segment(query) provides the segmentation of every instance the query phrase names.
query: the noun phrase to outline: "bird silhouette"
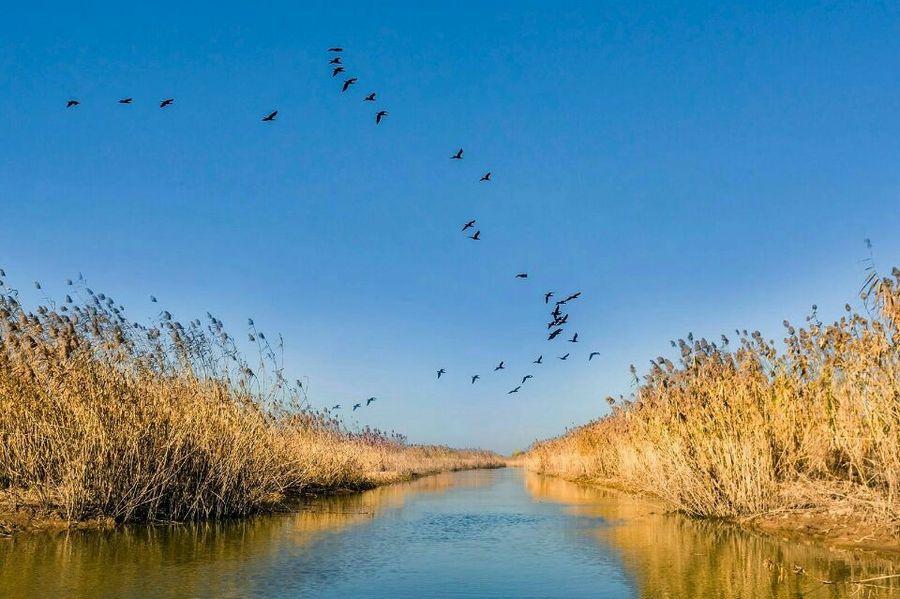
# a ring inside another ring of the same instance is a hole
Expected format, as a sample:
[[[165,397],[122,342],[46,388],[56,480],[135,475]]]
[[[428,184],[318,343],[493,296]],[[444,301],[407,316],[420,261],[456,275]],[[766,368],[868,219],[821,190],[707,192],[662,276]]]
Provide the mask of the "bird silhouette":
[[[556,318],[560,317],[561,313],[561,309],[559,305],[557,304],[551,314],[555,318]]]
[[[480,240],[480,230],[477,230],[474,235],[470,236],[469,237],[469,238],[477,241],[478,240]]]
[[[339,404],[337,404],[331,407],[332,410],[336,410],[341,408],[341,405]]]
[[[153,303],[157,303],[157,298],[155,296],[151,295],[150,298],[151,302]]]
[[[376,99],[376,94],[377,93],[373,92],[369,94],[364,98],[364,101],[370,101],[374,102]]]
[[[340,65],[342,61],[342,57],[341,56],[337,56],[335,57],[329,61],[329,64],[333,64]]]
[[[563,328],[558,328],[552,332],[551,333],[548,338],[548,340],[552,340],[556,338],[557,336],[563,332]]]
[[[119,100],[118,101],[119,104],[132,104],[133,102],[133,98],[129,97],[125,98],[123,98]]]
[[[262,118],[261,120],[264,122],[269,122],[274,121],[278,113],[278,109],[270,113]]]
[[[170,105],[174,102],[174,98],[168,98],[160,102],[160,108],[164,108]]]
[[[388,115],[388,111],[382,110],[377,113],[376,114],[375,118],[376,124],[380,124],[381,121],[384,117]]]
[[[491,172],[487,172],[481,177],[480,181],[484,181],[489,182],[491,179]]]
[[[465,231],[470,228],[474,227],[476,220],[474,219],[464,224],[462,231]]]
[[[445,369],[442,368],[437,371],[437,378],[440,379],[442,375],[446,373]]]
[[[501,361],[495,368],[494,370],[495,372],[499,370],[505,369],[504,361]]]
[[[515,278],[523,279],[527,279],[528,278],[528,274],[526,273],[520,273],[516,275]]]
[[[581,294],[581,292],[580,291],[571,295],[566,298],[565,299],[566,302],[579,298]]]
[[[600,356],[600,353],[595,351],[596,352],[591,352],[589,356],[589,361],[591,361],[594,356]]]
[[[516,387],[507,393],[510,394],[516,393],[521,389],[521,385]]]
[[[361,403],[356,403],[355,405],[354,403],[352,410],[355,411],[359,408],[363,406],[362,405]]]
[[[376,401],[376,399],[375,397],[371,397],[366,400],[366,406],[369,406],[372,402]]]
[[[568,341],[572,343],[577,343],[578,341],[578,333],[575,333],[573,337]]]
[[[568,353],[567,353],[564,355],[559,357],[560,360],[567,360],[570,354]]]
[[[66,109],[67,108],[69,108],[74,107],[79,105],[80,104],[79,100],[71,99],[67,101]]]
[[[548,304],[550,299],[551,298],[555,295],[554,294],[553,292],[548,292],[546,293],[545,294],[545,304]]]
[[[522,380],[522,384],[523,384],[528,380],[534,377],[532,376],[534,375],[529,375],[531,374],[524,376]]]
[[[353,77],[344,81],[342,88],[342,92],[346,92],[349,87],[357,82],[358,78]]]
[[[326,50],[329,52],[342,52],[343,50],[343,48],[339,47],[333,47]]]
[[[476,374],[471,377],[471,383],[473,384],[478,380],[480,379],[480,376]]]
[[[338,66],[333,69],[332,76],[333,77],[340,73],[345,72],[345,70],[342,66]]]
[[[534,361],[533,360],[533,364],[538,364],[538,365],[542,364],[542,355],[540,355],[538,359]]]
[[[459,148],[455,154],[450,157],[451,159],[460,160],[463,158],[463,149]]]

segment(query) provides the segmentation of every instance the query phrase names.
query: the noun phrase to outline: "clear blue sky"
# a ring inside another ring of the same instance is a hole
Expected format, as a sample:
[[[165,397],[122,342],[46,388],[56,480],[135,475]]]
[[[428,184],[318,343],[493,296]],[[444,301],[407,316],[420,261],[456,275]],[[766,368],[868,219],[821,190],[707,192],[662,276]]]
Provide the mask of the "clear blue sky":
[[[780,336],[782,318],[800,321],[812,302],[832,317],[863,283],[864,238],[871,238],[882,270],[900,262],[900,76],[900,13],[891,7],[764,4],[743,8],[722,3],[572,4],[519,2],[363,3],[324,3],[14,3],[4,8],[0,36],[0,264],[22,288],[39,279],[51,294],[64,294],[64,279],[83,271],[91,286],[115,296],[140,321],[155,313],[149,294],[185,321],[211,311],[242,337],[249,316],[265,331],[285,335],[288,372],[309,377],[314,405],[345,404],[376,394],[380,401],[347,421],[403,431],[414,441],[484,446],[507,451],[605,413],[602,397],[629,389],[628,367],[669,351],[668,340],[692,332],[713,337],[741,326]],[[545,343],[543,292],[584,291],[570,315],[581,344]],[[327,64],[331,45],[343,45],[346,67],[360,82],[343,96]],[[476,217],[484,240],[471,243],[458,227]],[[536,375],[517,396],[505,394],[528,371]],[[377,107],[391,112],[377,129],[372,118]],[[369,90],[379,93],[375,107],[360,100]],[[274,124],[258,120],[274,108],[280,113]],[[447,160],[460,145],[466,152],[463,162]],[[490,372],[500,359],[510,366],[502,375]],[[533,369],[529,363],[542,352],[547,364]],[[83,102],[76,110],[63,107],[70,96]],[[476,182],[486,169],[494,173],[490,184]],[[132,107],[115,104],[124,95],[136,98]],[[168,96],[176,103],[164,111],[156,103]],[[567,363],[554,358],[573,350]]]

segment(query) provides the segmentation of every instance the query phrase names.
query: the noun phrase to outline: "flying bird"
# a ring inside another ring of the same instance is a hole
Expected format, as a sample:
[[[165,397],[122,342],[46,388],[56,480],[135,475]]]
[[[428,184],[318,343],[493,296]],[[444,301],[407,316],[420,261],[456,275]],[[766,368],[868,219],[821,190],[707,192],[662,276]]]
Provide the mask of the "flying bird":
[[[362,405],[361,403],[357,403],[353,405],[353,411],[355,411],[359,408],[363,406]]]
[[[278,113],[278,109],[270,113],[262,118],[261,120],[264,122],[269,122],[274,121]]]
[[[505,369],[504,361],[501,361],[494,370],[495,372],[499,370]]]
[[[491,177],[491,172],[487,172],[481,177],[480,181],[484,181],[489,182]]]
[[[364,98],[364,101],[370,101],[374,102],[376,99],[376,94],[377,93],[373,92],[369,94]]]
[[[469,238],[477,241],[478,240],[480,240],[480,230],[477,230],[474,235],[470,236],[469,237]]]
[[[542,364],[542,354],[537,360],[533,361],[533,364],[538,364],[538,365]]]
[[[581,292],[579,291],[569,296],[564,300],[567,302],[579,298],[581,294]]]
[[[578,333],[575,333],[573,337],[569,340],[569,342],[576,343],[578,342]]]
[[[369,406],[372,402],[376,401],[376,399],[375,397],[371,397],[366,400],[366,406]]]
[[[345,72],[345,70],[342,66],[338,66],[333,69],[332,76],[333,77],[340,73]]]
[[[67,101],[66,109],[67,108],[69,108],[74,107],[79,105],[80,104],[79,100],[71,99]]]
[[[133,98],[129,97],[125,98],[123,98],[119,100],[118,101],[119,104],[132,104],[133,102]]]
[[[168,99],[164,99],[164,100],[160,102],[160,108],[164,108],[170,105],[174,102],[174,101],[173,97]]]
[[[527,279],[528,278],[528,274],[526,273],[520,273],[516,275],[515,278],[523,279]]]
[[[532,376],[534,375],[529,375],[531,374],[524,376],[522,380],[522,384],[523,384],[528,380],[534,377]]]
[[[339,404],[337,404],[331,407],[332,410],[336,410],[341,408],[341,405]]]
[[[596,352],[591,352],[589,356],[589,361],[591,361],[594,356],[600,356],[600,353],[595,351]]]
[[[570,354],[568,353],[567,353],[564,355],[559,357],[560,360],[567,360]]]
[[[455,154],[450,157],[451,159],[460,160],[463,158],[463,149],[459,148]]]
[[[333,64],[340,65],[342,61],[342,57],[341,56],[337,56],[335,57],[329,61],[329,64]]]
[[[353,77],[344,81],[342,88],[342,92],[346,92],[349,87],[357,82],[358,78]]]
[[[442,375],[446,373],[445,369],[442,368],[437,371],[437,378],[440,379]]]
[[[468,229],[473,227],[476,222],[476,220],[474,219],[464,224],[462,231],[466,231]]]
[[[384,117],[388,115],[388,111],[382,110],[377,113],[376,114],[375,118],[376,124],[380,124],[381,121]]]
[[[560,317],[561,313],[561,309],[559,305],[557,304],[551,314],[555,318],[556,318]]]
[[[563,328],[559,328],[555,330],[549,335],[548,340],[552,340],[556,338],[557,336],[563,332]]]
[[[471,377],[471,383],[473,384],[478,380],[480,379],[480,376],[476,374]]]
[[[151,302],[153,303],[157,303],[157,298],[155,296],[151,295],[150,298]]]
[[[554,293],[552,292],[548,292],[546,293],[545,294],[545,304],[547,304],[549,303],[549,299],[554,296]]]
[[[339,47],[333,47],[326,50],[329,52],[342,52],[343,50],[343,48]]]
[[[516,393],[521,389],[521,385],[516,387],[507,393],[510,394]]]

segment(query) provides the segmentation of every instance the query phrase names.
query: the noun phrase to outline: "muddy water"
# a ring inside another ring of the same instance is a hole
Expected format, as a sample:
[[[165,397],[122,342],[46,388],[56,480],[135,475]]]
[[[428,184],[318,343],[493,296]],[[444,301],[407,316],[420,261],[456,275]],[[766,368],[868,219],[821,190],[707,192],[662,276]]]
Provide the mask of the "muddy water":
[[[259,517],[232,523],[129,528],[112,532],[79,532],[62,535],[32,535],[0,540],[0,597],[320,597],[416,597],[439,596],[468,597],[812,597],[819,598],[900,596],[900,578],[882,578],[865,586],[846,582],[900,573],[900,560],[828,550],[814,545],[777,540],[722,525],[661,514],[657,507],[620,493],[586,487],[513,469],[448,473],[362,493],[313,501],[296,513]],[[803,575],[792,572],[794,564],[803,567]]]

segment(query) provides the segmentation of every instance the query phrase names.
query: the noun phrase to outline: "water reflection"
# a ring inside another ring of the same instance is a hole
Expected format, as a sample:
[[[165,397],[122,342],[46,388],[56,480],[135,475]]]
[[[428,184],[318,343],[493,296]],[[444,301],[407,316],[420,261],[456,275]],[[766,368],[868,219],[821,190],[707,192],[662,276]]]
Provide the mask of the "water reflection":
[[[850,584],[846,581],[880,578],[900,573],[897,560],[856,552],[833,550],[817,545],[779,539],[749,532],[727,524],[689,519],[681,516],[663,513],[657,505],[620,492],[578,484],[525,472],[525,488],[533,499],[561,504],[572,515],[602,518],[612,526],[599,526],[595,532],[598,543],[615,549],[643,597],[815,597],[820,598],[867,597],[895,597],[900,594],[900,578],[883,578],[866,585]],[[799,575],[793,571],[795,565],[804,568]]]

